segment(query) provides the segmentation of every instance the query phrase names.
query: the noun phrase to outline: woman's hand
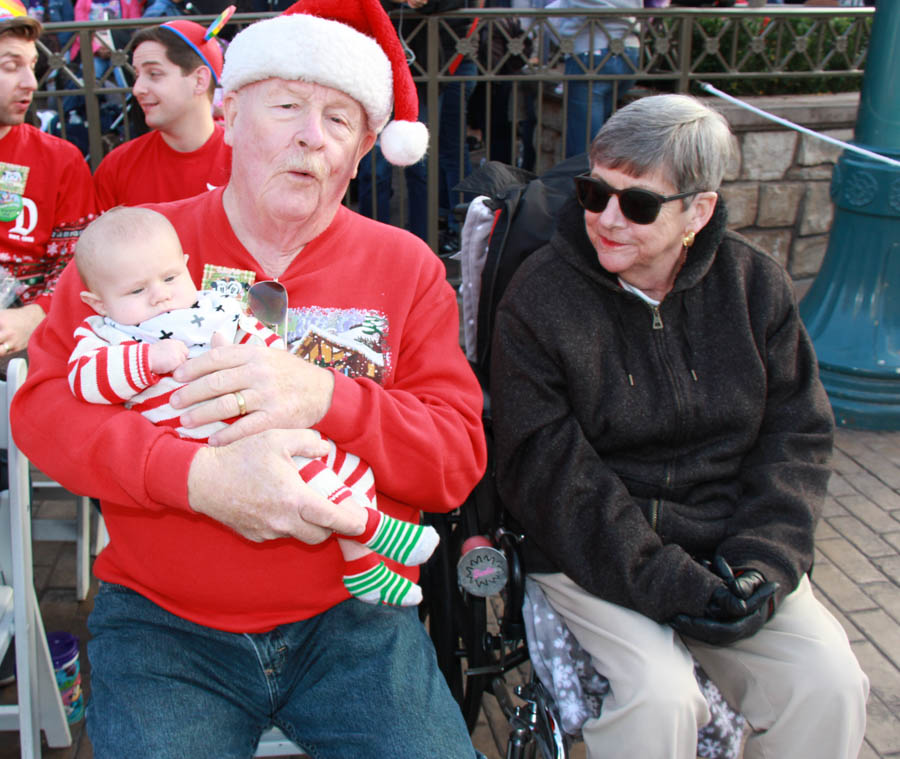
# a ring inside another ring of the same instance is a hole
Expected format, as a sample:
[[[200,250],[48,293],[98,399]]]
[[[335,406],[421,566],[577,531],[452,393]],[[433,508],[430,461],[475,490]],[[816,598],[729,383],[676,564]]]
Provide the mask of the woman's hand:
[[[328,538],[333,531],[346,535],[361,535],[365,526],[365,516],[360,519],[358,510],[337,505],[316,493],[301,478],[291,457],[297,455],[315,458],[327,454],[329,446],[318,434],[308,430],[266,430],[218,448],[202,447],[192,461],[188,477],[188,497],[192,509],[228,526],[247,539],[258,542],[284,537],[292,537],[309,544],[317,544]]]
[[[209,444],[215,446],[226,445],[248,435],[271,429],[311,429],[330,408],[335,379],[330,371],[313,365],[285,351],[258,346],[240,345],[217,345],[214,337],[213,349],[179,366],[173,374],[175,381],[188,383],[171,396],[173,408],[181,409],[200,404],[181,415],[181,422],[187,429],[240,416],[233,424],[209,437]],[[240,393],[244,403],[242,408],[236,392]]]

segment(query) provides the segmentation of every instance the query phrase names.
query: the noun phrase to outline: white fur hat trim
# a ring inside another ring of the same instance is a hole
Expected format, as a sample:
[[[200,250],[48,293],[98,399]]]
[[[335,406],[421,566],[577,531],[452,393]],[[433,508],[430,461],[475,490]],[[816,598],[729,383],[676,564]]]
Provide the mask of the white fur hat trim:
[[[391,114],[393,103],[393,83],[390,63],[381,46],[373,39],[340,22],[304,14],[280,15],[252,24],[236,35],[227,48],[222,76],[222,85],[225,92],[235,91],[248,84],[272,78],[318,83],[344,92],[361,104],[367,115],[370,127],[377,132],[381,131]]]

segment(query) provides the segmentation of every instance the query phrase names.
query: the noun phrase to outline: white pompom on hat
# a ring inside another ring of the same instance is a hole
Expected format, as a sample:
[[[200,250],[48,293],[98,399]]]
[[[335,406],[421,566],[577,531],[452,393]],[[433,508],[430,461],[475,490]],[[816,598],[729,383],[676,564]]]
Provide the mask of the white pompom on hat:
[[[313,82],[342,91],[360,103],[367,115],[369,126],[381,136],[381,151],[390,163],[400,166],[412,165],[424,156],[428,146],[428,129],[418,118],[418,98],[401,43],[379,0],[299,0],[279,16],[254,23],[236,35],[226,50],[222,81],[225,92],[235,91],[248,84],[270,78]],[[394,119],[388,124],[393,105]]]

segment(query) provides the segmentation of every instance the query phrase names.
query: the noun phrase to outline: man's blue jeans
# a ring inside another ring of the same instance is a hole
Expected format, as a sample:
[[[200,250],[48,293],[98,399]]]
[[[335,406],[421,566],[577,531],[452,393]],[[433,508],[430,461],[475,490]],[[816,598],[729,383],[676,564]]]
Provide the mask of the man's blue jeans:
[[[433,648],[414,608],[379,607],[351,599],[311,619],[279,627],[265,634],[232,634],[193,624],[169,613],[138,594],[122,586],[102,583],[89,619],[88,655],[91,667],[91,697],[87,709],[87,726],[96,759],[181,759],[250,759],[262,732],[274,723],[313,757],[324,759],[394,758],[415,759],[473,759],[476,754],[459,711],[436,664]]]
[[[566,158],[571,157],[587,150],[591,141],[605,121],[611,115],[613,107],[613,85],[618,84],[617,96],[620,96],[634,85],[634,80],[602,81],[582,81],[568,82],[566,142]],[[626,56],[611,56],[597,73],[606,74],[629,74],[634,72],[639,60],[639,49],[632,47],[625,47]],[[565,66],[565,75],[583,74],[592,66],[588,52],[568,57]],[[593,66],[606,57],[608,51],[604,49],[594,53]],[[590,109],[590,132],[587,131],[588,110]]]

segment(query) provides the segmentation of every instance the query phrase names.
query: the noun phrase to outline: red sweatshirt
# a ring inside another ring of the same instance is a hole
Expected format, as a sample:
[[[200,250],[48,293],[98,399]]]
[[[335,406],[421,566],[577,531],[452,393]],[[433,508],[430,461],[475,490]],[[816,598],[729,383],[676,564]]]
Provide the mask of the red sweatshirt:
[[[156,203],[184,199],[227,184],[231,168],[231,148],[224,141],[224,130],[217,125],[211,137],[197,150],[185,153],[176,151],[167,144],[159,131],[155,130],[120,145],[104,157],[94,174],[93,179],[100,209],[104,211],[118,205],[132,206],[147,203]]]
[[[0,222],[0,264],[11,272],[26,287],[20,296],[24,304],[36,303],[49,312],[51,295],[61,272],[73,255],[75,244],[81,232],[96,212],[96,203],[90,171],[79,150],[72,144],[43,132],[28,124],[14,126],[0,141],[0,161],[6,164],[4,171],[27,171],[27,179],[20,212],[15,219]]]
[[[456,300],[439,259],[417,238],[401,230],[369,220],[341,207],[330,227],[303,249],[279,280],[289,291],[291,349],[335,372],[334,402],[316,428],[340,447],[368,461],[374,471],[380,510],[416,522],[419,509],[445,513],[461,503],[484,472],[486,455],[480,417],[482,393],[460,349]],[[36,332],[29,347],[31,367],[27,383],[15,399],[12,417],[16,441],[39,468],[74,491],[100,496],[111,542],[94,563],[98,578],[131,587],[173,613],[198,623],[229,631],[258,632],[315,615],[349,597],[341,581],[343,560],[335,539],[314,547],[286,538],[256,544],[189,508],[186,477],[198,444],[152,424],[135,411],[78,402],[68,389],[66,367],[78,325],[90,312],[77,296],[83,286],[73,265],[61,276],[52,312]],[[222,207],[221,189],[185,200],[157,206],[175,225],[198,285],[204,263],[254,270],[260,280],[266,277],[235,236]],[[417,571],[391,566],[414,580]]]

